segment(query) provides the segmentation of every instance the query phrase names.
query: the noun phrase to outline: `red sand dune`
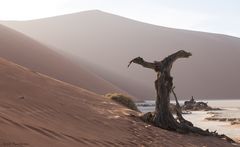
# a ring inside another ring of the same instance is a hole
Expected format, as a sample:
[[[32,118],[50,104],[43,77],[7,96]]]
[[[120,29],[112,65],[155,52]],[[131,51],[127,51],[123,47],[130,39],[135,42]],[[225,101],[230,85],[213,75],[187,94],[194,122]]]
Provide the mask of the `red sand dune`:
[[[211,137],[204,137],[192,135],[183,135],[152,127],[129,116],[130,113],[136,113],[116,104],[111,101],[96,94],[35,72],[0,58],[0,147],[91,147],[134,146],[146,146],[157,147],[162,146],[166,147],[181,146],[195,147],[200,146],[218,147],[233,146],[223,140]]]
[[[2,23],[20,31],[42,42],[55,47],[59,52],[59,50],[74,54],[84,60],[93,63],[92,70],[114,84],[139,98],[145,99],[154,98],[155,94],[153,83],[155,76],[155,72],[133,65],[130,70],[126,68],[128,61],[137,56],[141,56],[147,60],[151,61],[156,60],[160,60],[164,57],[180,49],[191,51],[193,55],[191,58],[180,60],[174,65],[173,72],[177,95],[182,98],[188,98],[193,95],[199,98],[240,98],[239,88],[240,86],[240,57],[240,39],[224,35],[199,32],[183,30],[173,29],[157,26],[135,21],[99,11],[89,11],[85,12],[30,21],[16,22],[2,22]],[[89,68],[90,64],[85,65]]]
[[[100,94],[104,94],[110,92],[123,92],[115,86],[96,75],[83,68],[81,65],[76,63],[70,59],[68,59],[62,55],[57,53],[48,47],[22,34],[8,28],[4,26],[0,25],[0,56],[11,61],[29,68],[34,71],[42,73],[63,81],[80,86],[87,89]]]

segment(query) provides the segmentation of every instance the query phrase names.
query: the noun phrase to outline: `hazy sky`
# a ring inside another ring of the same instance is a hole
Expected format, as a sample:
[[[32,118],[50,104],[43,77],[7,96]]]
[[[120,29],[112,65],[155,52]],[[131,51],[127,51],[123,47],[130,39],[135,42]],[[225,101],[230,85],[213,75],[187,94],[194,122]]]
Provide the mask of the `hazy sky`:
[[[196,30],[201,31],[221,33],[240,37],[240,0],[0,0],[0,20],[26,20],[46,17],[94,9],[97,9],[111,13],[117,14],[123,16],[137,20],[157,25],[178,28]]]

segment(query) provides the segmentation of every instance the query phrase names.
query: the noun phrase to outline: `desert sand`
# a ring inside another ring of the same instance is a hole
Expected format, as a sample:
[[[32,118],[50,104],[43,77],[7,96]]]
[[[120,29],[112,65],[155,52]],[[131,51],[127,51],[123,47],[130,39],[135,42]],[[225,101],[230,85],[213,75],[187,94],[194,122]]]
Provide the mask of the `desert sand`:
[[[226,146],[233,146],[222,139],[211,137],[205,137],[193,135],[184,135],[171,132],[150,126],[140,121],[131,115],[137,115],[137,112],[132,111],[121,106],[106,98],[94,93],[72,85],[49,77],[45,75],[38,73],[1,58],[0,59],[0,147],[77,147],[94,146],[98,147],[126,146],[165,146],[186,146],[190,147],[199,146],[207,146],[211,147]]]
[[[128,69],[126,67],[129,61],[137,56],[140,56],[149,61],[160,60],[177,50],[183,49],[192,52],[193,56],[189,59],[177,61],[174,66],[172,74],[174,75],[174,83],[178,97],[187,99],[192,95],[202,99],[236,99],[240,97],[239,89],[240,85],[240,78],[237,77],[240,75],[240,60],[239,56],[240,40],[239,38],[224,35],[175,29],[152,25],[96,10],[65,15],[29,21],[22,21],[18,22],[10,21],[1,23],[28,35],[39,41],[55,48],[56,51],[60,52],[64,51],[75,56],[81,66],[84,63],[77,58],[79,58],[87,63],[84,65],[90,70],[103,77],[105,80],[110,82],[140,99],[155,99],[155,93],[154,88],[155,72],[144,69],[136,65]]]
[[[36,72],[39,72],[50,76],[63,81],[73,84],[100,94],[104,94],[110,92],[121,92],[126,93],[122,90],[121,90],[109,82],[103,79],[97,75],[89,71],[85,68],[83,68],[80,64],[76,63],[70,59],[68,59],[62,55],[54,51],[49,47],[38,42],[30,38],[23,34],[8,28],[4,26],[0,25],[0,57],[10,60],[20,65],[27,67]]]

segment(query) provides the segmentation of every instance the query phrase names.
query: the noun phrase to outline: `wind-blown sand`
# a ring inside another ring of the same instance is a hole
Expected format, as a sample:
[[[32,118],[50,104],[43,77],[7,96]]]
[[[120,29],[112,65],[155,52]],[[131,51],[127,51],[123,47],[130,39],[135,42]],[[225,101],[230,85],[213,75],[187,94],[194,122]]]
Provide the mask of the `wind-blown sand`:
[[[52,48],[46,46],[20,33],[1,25],[0,26],[0,57],[2,57],[18,64],[29,68],[34,71],[42,73],[63,81],[79,86],[100,94],[105,94],[109,92],[124,92],[109,82],[105,80],[93,73],[82,67],[82,66],[52,50]]]
[[[205,137],[193,135],[183,135],[149,126],[128,115],[136,113],[121,106],[103,97],[94,93],[74,86],[32,71],[0,58],[0,146],[2,147],[77,147],[94,146],[98,147],[127,146],[149,146],[153,147],[166,146],[172,147],[175,146],[189,146],[187,147],[202,146],[216,147],[223,146],[233,146],[223,140],[212,137]]]
[[[137,56],[140,56],[149,61],[160,60],[178,50],[182,49],[192,52],[193,56],[188,59],[184,59],[177,61],[173,68],[174,83],[178,97],[186,99],[193,95],[201,99],[206,99],[210,98],[214,99],[240,99],[239,89],[240,85],[240,78],[238,78],[240,74],[240,50],[240,39],[238,38],[219,34],[215,34],[192,31],[173,29],[144,23],[100,11],[87,11],[84,12],[54,17],[30,21],[14,22],[1,22],[4,24],[28,35],[42,42],[55,47],[57,51],[61,50],[75,55],[83,60],[93,63],[92,70],[99,75],[101,75],[105,80],[110,81],[114,84],[140,99],[155,99],[154,82],[156,75],[154,72],[136,65],[134,65],[129,69],[126,68],[128,61]],[[86,66],[89,70],[91,64],[87,63]],[[83,61],[79,61],[81,66]]]

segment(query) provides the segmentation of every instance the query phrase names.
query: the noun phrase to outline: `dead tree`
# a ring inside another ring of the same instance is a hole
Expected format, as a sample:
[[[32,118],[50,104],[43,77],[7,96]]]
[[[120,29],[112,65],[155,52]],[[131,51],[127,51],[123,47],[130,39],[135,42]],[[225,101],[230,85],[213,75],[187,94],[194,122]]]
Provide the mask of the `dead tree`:
[[[192,54],[183,50],[181,50],[171,55],[170,55],[161,61],[156,61],[152,63],[150,62],[145,61],[143,58],[139,57],[135,58],[136,59],[131,60],[128,66],[129,67],[131,63],[135,63],[143,66],[143,67],[151,69],[157,72],[157,78],[155,82],[156,95],[157,95],[156,99],[156,103],[155,110],[153,113],[146,113],[142,118],[149,123],[153,124],[155,126],[165,129],[182,133],[190,133],[190,132],[199,134],[203,135],[216,136],[221,138],[225,138],[227,140],[231,142],[235,142],[233,140],[228,137],[224,135],[219,135],[216,131],[214,132],[210,132],[207,130],[203,130],[197,127],[194,127],[192,123],[188,121],[183,118],[181,113],[179,109],[176,116],[179,116],[175,119],[172,113],[169,108],[170,102],[170,94],[173,90],[173,79],[170,72],[171,72],[172,66],[175,61],[180,58],[187,58],[191,56]],[[176,102],[177,102],[177,98],[175,97],[176,98]]]

